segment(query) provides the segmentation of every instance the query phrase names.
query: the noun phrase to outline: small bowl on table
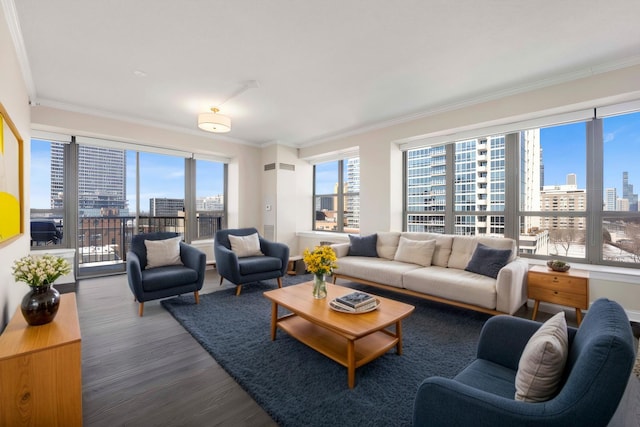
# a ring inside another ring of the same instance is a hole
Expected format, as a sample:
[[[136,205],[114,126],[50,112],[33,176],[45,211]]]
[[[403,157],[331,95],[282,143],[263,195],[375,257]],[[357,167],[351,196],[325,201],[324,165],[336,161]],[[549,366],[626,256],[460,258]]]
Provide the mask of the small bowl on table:
[[[546,264],[548,268],[554,271],[561,272],[565,272],[569,270],[571,266],[567,263],[563,261],[553,260],[548,260]]]

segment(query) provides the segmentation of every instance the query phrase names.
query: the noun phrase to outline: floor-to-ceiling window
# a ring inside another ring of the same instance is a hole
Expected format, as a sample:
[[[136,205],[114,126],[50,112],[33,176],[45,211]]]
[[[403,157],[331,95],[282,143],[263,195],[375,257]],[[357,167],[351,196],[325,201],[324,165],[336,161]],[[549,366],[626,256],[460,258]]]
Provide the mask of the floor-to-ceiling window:
[[[491,235],[511,237],[517,241],[521,255],[542,258],[558,257],[579,262],[626,266],[640,268],[640,216],[636,186],[640,183],[640,112],[619,111],[630,108],[626,105],[619,108],[615,106],[549,118],[550,125],[519,129],[514,125],[506,133],[485,137],[479,136],[432,146],[410,147],[405,150],[405,229],[409,231],[424,231],[476,235]]]
[[[182,234],[187,241],[212,237],[216,230],[225,226],[225,164],[220,161],[194,159],[192,153],[100,140],[59,136],[59,140],[33,139],[31,146],[31,222],[37,227],[37,223],[54,224],[60,235],[60,239],[32,242],[34,249],[47,249],[55,245],[76,249],[80,275],[92,275],[124,270],[127,251],[133,234],[156,231],[173,231]],[[186,222],[186,212],[194,212],[195,221]],[[195,165],[193,176],[186,173],[190,165]]]

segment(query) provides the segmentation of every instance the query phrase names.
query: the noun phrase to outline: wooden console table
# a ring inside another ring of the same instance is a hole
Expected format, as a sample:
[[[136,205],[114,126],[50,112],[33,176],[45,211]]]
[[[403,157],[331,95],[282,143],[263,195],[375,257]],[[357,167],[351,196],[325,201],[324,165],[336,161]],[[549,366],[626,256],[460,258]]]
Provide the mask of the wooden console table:
[[[29,326],[24,319],[19,307],[0,338],[0,426],[82,426],[81,337],[76,302],[75,293],[62,294],[59,310],[54,320],[49,324],[38,326]]]
[[[530,268],[528,275],[528,297],[535,300],[532,319],[535,320],[537,314],[540,301],[568,306],[575,308],[577,324],[580,325],[582,318],[582,314],[581,309],[588,309],[589,305],[589,275],[588,271],[572,269],[566,272],[559,272],[553,271],[544,266],[537,265]]]

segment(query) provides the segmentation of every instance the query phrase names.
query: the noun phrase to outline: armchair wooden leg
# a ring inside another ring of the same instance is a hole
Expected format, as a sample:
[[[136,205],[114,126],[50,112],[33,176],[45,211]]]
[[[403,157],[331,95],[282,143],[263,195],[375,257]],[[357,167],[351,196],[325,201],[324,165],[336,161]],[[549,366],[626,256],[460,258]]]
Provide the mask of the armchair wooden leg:
[[[224,279],[221,275],[220,277],[220,281],[219,285],[222,286]]]
[[[139,316],[142,317],[143,315],[144,306],[144,302],[140,302],[139,305]]]
[[[198,291],[194,291],[195,303],[198,304],[199,304],[199,293]]]
[[[281,288],[282,288],[282,278],[280,277],[277,278],[278,287]]]
[[[236,288],[236,296],[239,296],[241,292],[241,289],[242,285],[237,285]]]

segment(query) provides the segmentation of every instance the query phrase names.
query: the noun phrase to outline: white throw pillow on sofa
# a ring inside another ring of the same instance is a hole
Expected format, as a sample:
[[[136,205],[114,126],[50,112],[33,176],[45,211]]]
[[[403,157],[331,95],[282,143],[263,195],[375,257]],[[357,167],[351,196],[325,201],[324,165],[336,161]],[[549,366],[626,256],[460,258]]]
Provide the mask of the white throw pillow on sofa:
[[[410,240],[400,236],[398,248],[395,255],[394,260],[408,263],[417,264],[426,267],[430,266],[433,255],[436,245],[436,240],[430,240],[420,241],[414,240]]]
[[[260,245],[259,238],[257,232],[246,236],[242,236],[228,235],[232,251],[239,257],[259,256],[263,255],[260,249]]]
[[[177,235],[177,237],[161,240],[143,240],[147,251],[147,264],[145,269],[149,269],[169,265],[182,265],[180,254],[180,242],[183,238]]]
[[[515,399],[527,402],[542,402],[548,400],[554,396],[562,378],[568,354],[568,332],[563,310],[547,320],[529,340],[521,356],[515,382],[516,390]]]

